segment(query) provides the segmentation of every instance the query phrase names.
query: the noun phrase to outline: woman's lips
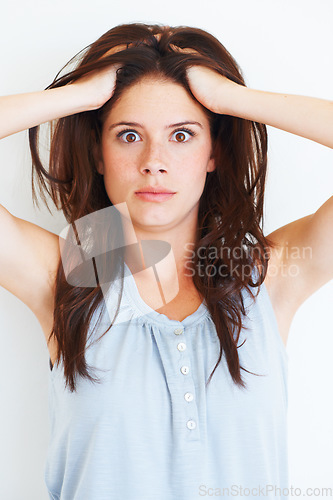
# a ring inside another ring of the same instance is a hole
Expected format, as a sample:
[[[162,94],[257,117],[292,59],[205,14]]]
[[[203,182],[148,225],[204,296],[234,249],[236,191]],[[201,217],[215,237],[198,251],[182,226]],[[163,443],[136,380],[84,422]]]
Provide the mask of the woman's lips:
[[[147,201],[160,202],[169,200],[169,199],[177,193],[164,193],[140,192],[136,192],[135,194],[141,199],[145,201]]]

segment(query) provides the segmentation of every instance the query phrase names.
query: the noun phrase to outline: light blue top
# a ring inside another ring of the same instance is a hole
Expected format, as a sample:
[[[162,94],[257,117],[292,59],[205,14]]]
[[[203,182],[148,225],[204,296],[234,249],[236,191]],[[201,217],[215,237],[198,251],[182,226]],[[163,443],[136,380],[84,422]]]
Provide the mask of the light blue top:
[[[215,365],[219,354],[219,343],[215,327],[204,301],[196,311],[182,321],[172,320],[150,308],[140,296],[134,278],[130,275],[124,282],[124,290],[117,322],[102,339],[86,350],[87,365],[106,370],[93,372],[102,382],[94,385],[86,379],[78,378],[76,394],[65,389],[61,363],[50,371],[49,398],[51,433],[44,478],[52,500],[192,500],[203,498],[250,498],[260,496],[274,500],[289,498],[281,491],[288,488],[287,427],[287,352],[278,331],[276,319],[265,285],[261,289],[255,302],[243,291],[247,311],[246,330],[242,330],[238,345],[247,340],[238,350],[241,366],[262,376],[256,376],[240,370],[248,389],[239,389],[231,379],[224,355],[207,388],[205,384]],[[106,311],[94,339],[105,331],[114,315],[119,293],[118,285],[113,285],[106,296]]]

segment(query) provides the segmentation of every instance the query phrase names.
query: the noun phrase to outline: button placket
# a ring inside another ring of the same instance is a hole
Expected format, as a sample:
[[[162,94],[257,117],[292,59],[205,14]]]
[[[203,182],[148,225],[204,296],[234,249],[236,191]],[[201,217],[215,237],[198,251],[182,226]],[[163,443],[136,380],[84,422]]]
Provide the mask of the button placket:
[[[176,328],[173,333],[179,338],[175,339],[175,345],[179,353],[180,359],[180,365],[179,370],[182,377],[179,383],[183,386],[181,391],[182,405],[183,425],[186,432],[186,439],[190,441],[195,441],[201,438],[198,423],[198,411],[196,402],[194,400],[194,386],[189,355],[186,342],[186,337],[183,328]]]
[[[184,395],[187,393],[195,394],[194,380],[192,375],[192,371],[190,353],[190,342],[187,342],[186,333],[184,328],[180,323],[171,325],[153,326],[152,331],[161,360],[161,368],[164,372],[170,400],[171,416],[174,431],[177,435],[179,439],[187,443],[194,442],[200,440],[200,429],[198,414],[197,404],[196,400],[189,402],[184,399]],[[196,421],[196,428],[190,429],[186,426],[189,420]],[[187,346],[184,350],[179,350],[177,347],[181,342]]]

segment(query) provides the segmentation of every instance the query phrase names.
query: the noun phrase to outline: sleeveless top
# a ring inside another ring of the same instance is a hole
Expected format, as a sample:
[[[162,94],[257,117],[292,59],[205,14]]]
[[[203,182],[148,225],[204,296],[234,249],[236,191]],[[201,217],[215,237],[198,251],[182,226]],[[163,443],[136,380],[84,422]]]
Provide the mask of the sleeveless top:
[[[205,385],[219,357],[219,341],[214,323],[204,300],[195,312],[181,321],[173,320],[149,307],[140,296],[133,275],[125,279],[120,309],[112,327],[99,341],[87,348],[85,356],[89,367],[98,368],[92,374],[101,381],[97,384],[81,377],[77,379],[77,390],[74,394],[64,387],[63,364],[55,365],[49,375],[50,438],[45,469],[45,481],[51,500],[193,500],[208,496],[230,498],[263,496],[275,500],[288,498],[287,405],[287,377],[288,355],[279,333],[276,318],[264,283],[254,301],[244,288],[242,292],[247,313],[238,344],[238,352],[241,366],[255,375],[240,370],[247,389],[240,388],[232,381],[224,355],[210,382]],[[96,340],[108,328],[117,308],[120,287],[115,283],[104,296],[106,308],[92,341]]]

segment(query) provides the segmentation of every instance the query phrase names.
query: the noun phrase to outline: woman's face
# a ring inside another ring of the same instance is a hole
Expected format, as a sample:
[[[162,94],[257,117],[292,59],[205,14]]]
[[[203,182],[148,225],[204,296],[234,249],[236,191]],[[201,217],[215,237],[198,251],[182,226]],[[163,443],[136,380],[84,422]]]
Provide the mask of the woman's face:
[[[131,222],[135,227],[154,232],[164,231],[181,223],[186,224],[197,220],[199,201],[204,188],[207,173],[215,169],[214,161],[211,157],[212,145],[208,118],[201,105],[192,99],[184,88],[176,83],[145,78],[126,90],[112,108],[103,126],[100,158],[98,164],[98,172],[104,175],[104,182],[107,193],[113,205],[126,202],[131,218]],[[164,196],[161,202],[157,197],[148,200],[142,195],[138,195],[137,191],[147,187],[162,187],[175,194],[168,198]]]

